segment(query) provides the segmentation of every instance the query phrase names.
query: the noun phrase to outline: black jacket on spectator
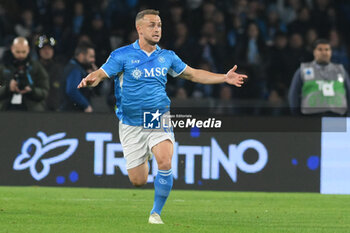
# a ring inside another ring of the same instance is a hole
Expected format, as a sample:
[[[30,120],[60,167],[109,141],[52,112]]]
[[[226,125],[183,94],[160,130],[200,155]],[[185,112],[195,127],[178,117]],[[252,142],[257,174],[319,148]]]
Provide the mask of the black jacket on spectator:
[[[62,102],[62,93],[63,95],[61,88],[63,76],[63,65],[57,61],[55,60],[51,60],[47,62],[41,62],[42,66],[44,67],[48,74],[50,79],[50,88],[47,100],[47,109],[51,111],[58,111]]]
[[[39,62],[27,58],[27,66],[25,75],[27,84],[31,87],[32,91],[28,93],[22,95],[22,103],[19,109],[30,111],[45,111],[46,107],[46,99],[48,95],[49,87],[49,78],[47,72]],[[3,64],[0,65],[0,110],[8,110],[14,107],[11,102],[13,95],[9,88],[10,81],[14,78],[17,69],[14,64],[14,58],[11,52],[9,50],[3,58]]]

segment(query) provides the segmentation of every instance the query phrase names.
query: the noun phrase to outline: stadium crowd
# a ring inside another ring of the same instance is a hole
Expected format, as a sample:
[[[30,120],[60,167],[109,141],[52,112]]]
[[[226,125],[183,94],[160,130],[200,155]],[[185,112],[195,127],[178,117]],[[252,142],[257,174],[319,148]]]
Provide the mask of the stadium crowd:
[[[89,43],[94,45],[95,53],[94,67],[98,67],[104,63],[111,51],[121,46],[134,42],[137,38],[134,22],[135,15],[140,9],[152,8],[160,10],[162,21],[162,34],[161,47],[175,51],[184,62],[192,66],[225,74],[235,64],[239,65],[238,71],[249,76],[244,88],[237,88],[225,85],[215,85],[211,86],[192,83],[181,79],[168,78],[167,92],[169,96],[177,99],[198,98],[215,98],[224,100],[241,99],[263,100],[271,103],[286,102],[288,91],[294,72],[300,67],[300,62],[313,61],[312,44],[318,38],[329,39],[333,52],[332,61],[344,65],[346,70],[350,69],[348,48],[350,19],[350,2],[345,0],[224,0],[217,1],[209,0],[86,0],[66,1],[62,0],[15,0],[0,2],[0,57],[5,64],[6,55],[15,37],[21,36],[27,38],[31,46],[30,58],[41,62],[49,73],[50,86],[47,110],[60,111],[60,104],[56,101],[63,98],[64,92],[59,90],[62,82],[66,79],[62,71],[74,54],[79,43]],[[53,39],[54,43],[48,43],[54,50],[54,67],[47,67],[40,54],[39,38],[43,35]],[[100,87],[96,93],[88,91],[89,99],[107,92],[108,103],[113,106],[113,86],[108,83]]]

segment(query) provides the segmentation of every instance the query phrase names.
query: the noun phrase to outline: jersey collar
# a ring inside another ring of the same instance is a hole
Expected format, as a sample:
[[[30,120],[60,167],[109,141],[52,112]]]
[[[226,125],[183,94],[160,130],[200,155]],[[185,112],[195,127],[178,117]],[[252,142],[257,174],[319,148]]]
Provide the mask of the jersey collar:
[[[136,49],[141,50],[140,46],[139,45],[139,40],[137,40],[133,43],[133,47]],[[156,51],[162,50],[161,49],[157,44],[156,46]]]

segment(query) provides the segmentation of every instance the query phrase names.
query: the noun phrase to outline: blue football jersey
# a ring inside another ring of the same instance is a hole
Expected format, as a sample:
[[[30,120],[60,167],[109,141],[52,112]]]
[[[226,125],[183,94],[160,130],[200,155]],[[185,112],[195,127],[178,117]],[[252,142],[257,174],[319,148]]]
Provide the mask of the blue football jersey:
[[[106,62],[101,68],[110,77],[115,77],[115,81],[116,113],[117,117],[121,120],[123,124],[138,126],[143,125],[143,112],[156,112],[158,109],[161,114],[170,110],[170,100],[167,95],[165,89],[167,81],[167,73],[174,77],[181,74],[187,66],[173,51],[161,49],[157,44],[156,49],[153,53],[149,54],[141,50],[137,39],[133,44],[116,49],[112,52]]]

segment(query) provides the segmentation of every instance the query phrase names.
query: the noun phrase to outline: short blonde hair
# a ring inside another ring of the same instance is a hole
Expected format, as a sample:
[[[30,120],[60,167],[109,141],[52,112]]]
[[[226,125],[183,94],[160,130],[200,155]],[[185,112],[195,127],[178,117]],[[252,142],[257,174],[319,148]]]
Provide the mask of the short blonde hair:
[[[135,24],[146,15],[155,15],[159,16],[159,12],[158,10],[150,9],[146,9],[141,11],[136,15],[135,22]]]

